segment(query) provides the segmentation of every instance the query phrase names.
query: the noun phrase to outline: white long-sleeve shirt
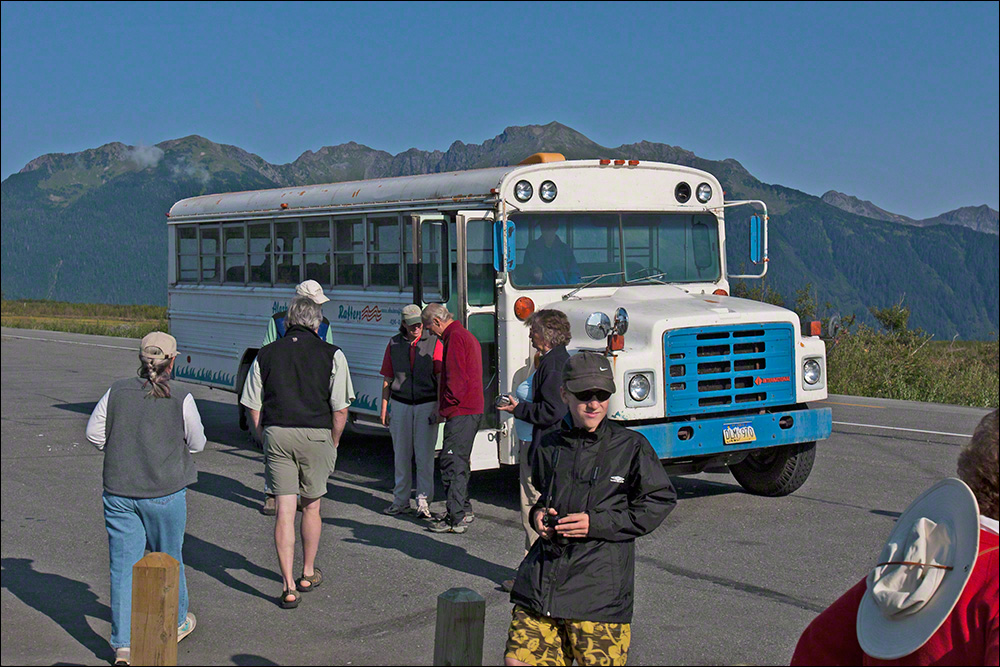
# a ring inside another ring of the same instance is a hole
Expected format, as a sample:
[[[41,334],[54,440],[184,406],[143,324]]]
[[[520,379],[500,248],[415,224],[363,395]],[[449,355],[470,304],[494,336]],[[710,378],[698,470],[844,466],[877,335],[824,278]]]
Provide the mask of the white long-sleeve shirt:
[[[185,440],[190,453],[202,452],[207,441],[202,421],[193,396],[189,394],[184,398],[183,409]],[[103,450],[106,443],[106,428],[107,408],[110,392],[110,388],[99,401],[89,419],[86,430],[86,439],[99,450]]]

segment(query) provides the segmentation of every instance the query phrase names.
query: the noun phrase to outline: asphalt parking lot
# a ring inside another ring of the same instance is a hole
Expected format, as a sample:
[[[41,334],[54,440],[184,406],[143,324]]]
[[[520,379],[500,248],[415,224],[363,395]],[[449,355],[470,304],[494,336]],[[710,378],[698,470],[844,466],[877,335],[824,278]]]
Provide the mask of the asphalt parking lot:
[[[380,514],[391,499],[392,469],[391,442],[384,435],[354,434],[345,437],[323,506],[324,530],[318,561],[328,580],[295,610],[281,610],[274,602],[281,589],[272,537],[273,520],[257,513],[262,499],[262,457],[236,425],[235,395],[192,386],[210,443],[196,458],[200,479],[189,490],[185,557],[192,609],[199,617],[198,629],[179,646],[179,664],[245,665],[294,664],[410,665],[432,663],[436,596],[454,586],[471,588],[486,598],[485,664],[501,664],[511,605],[497,584],[512,575],[522,555],[516,469],[487,470],[473,475],[472,496],[477,519],[466,535],[432,535],[418,519]],[[986,410],[831,396],[836,432],[820,446],[813,474],[802,489],[787,498],[769,499],[746,495],[726,473],[674,479],[681,501],[662,527],[637,543],[636,604],[629,664],[786,664],[800,631],[822,609],[865,573],[898,515],[927,485],[953,473],[958,448]],[[135,340],[2,330],[2,663],[7,664],[107,664],[110,626],[107,542],[101,509],[102,454],[85,442],[84,428],[91,409],[113,380],[135,373]]]

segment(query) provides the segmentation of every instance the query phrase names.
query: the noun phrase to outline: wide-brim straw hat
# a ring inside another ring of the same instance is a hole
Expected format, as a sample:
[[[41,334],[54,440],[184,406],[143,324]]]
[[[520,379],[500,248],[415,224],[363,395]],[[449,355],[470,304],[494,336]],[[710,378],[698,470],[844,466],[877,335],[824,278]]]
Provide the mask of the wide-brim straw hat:
[[[971,489],[958,478],[946,478],[922,493],[900,516],[878,560],[878,565],[868,574],[867,589],[858,608],[856,631],[861,648],[868,655],[877,659],[892,660],[911,654],[925,644],[949,616],[969,580],[978,556],[980,527],[978,503]]]

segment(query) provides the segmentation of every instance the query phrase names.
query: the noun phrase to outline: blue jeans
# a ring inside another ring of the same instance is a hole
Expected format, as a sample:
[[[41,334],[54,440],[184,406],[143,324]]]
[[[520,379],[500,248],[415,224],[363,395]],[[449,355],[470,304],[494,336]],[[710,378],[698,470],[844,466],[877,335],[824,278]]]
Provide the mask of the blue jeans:
[[[179,576],[178,625],[184,622],[188,609],[188,598],[182,552],[186,523],[186,488],[173,494],[159,498],[139,499],[117,496],[104,492],[103,497],[104,513],[109,542],[112,628],[110,643],[113,649],[130,647],[132,580],[133,565],[143,558],[148,543],[150,551],[167,553],[180,563]]]

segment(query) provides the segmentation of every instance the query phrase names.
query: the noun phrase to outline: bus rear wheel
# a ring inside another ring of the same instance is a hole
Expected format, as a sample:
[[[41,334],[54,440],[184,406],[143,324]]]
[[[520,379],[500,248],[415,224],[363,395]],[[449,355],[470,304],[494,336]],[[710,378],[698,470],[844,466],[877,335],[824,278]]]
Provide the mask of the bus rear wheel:
[[[739,484],[748,492],[757,495],[775,497],[789,495],[802,486],[810,474],[815,458],[816,442],[806,442],[789,445],[768,448],[752,452],[742,462],[728,466],[731,472]]]

